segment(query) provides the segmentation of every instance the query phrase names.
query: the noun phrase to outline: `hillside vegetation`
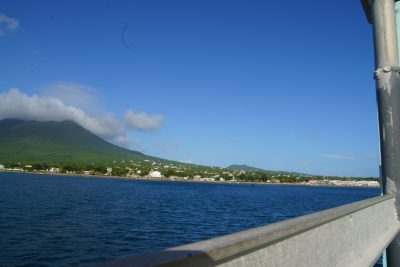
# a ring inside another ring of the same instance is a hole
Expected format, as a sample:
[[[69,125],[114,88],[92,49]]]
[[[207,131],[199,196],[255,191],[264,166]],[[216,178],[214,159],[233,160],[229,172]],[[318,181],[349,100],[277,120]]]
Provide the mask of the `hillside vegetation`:
[[[25,121],[13,119],[5,119],[0,121],[0,162],[27,162],[31,163],[42,162],[52,163],[73,162],[100,162],[118,160],[131,160],[147,158],[151,158],[139,152],[126,149],[112,144],[102,139],[83,128],[77,124],[71,121],[54,122],[54,121],[41,122],[35,121]]]

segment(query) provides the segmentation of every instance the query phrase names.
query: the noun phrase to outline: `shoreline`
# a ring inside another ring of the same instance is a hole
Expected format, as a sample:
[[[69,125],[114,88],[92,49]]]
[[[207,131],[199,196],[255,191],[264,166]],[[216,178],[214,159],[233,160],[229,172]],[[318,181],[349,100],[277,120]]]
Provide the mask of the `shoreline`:
[[[255,182],[249,182],[237,181],[233,182],[229,181],[200,181],[185,179],[158,178],[153,178],[145,177],[147,178],[137,177],[127,177],[107,175],[86,175],[82,174],[52,173],[43,172],[15,171],[0,171],[0,173],[30,174],[37,175],[46,175],[79,177],[88,178],[113,179],[127,180],[144,181],[169,182],[197,183],[218,184],[228,184],[235,185],[239,184],[258,185],[269,185],[292,186],[319,187],[355,188],[380,188],[382,185],[376,186],[372,186],[350,185],[343,185],[321,184],[313,184],[291,183],[277,183]]]

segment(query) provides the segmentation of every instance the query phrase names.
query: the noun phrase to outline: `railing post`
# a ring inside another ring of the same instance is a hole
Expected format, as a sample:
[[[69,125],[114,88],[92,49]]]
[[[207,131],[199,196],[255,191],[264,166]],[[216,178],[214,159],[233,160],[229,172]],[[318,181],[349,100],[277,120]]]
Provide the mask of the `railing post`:
[[[397,41],[397,36],[395,6],[395,0],[362,0],[363,5],[369,20],[373,25],[375,58],[375,70],[374,75],[376,82],[380,139],[382,174],[382,184],[384,194],[392,194],[396,196],[395,204],[398,218],[400,213],[400,102],[399,55]],[[397,235],[387,249],[387,262],[389,267],[396,267],[400,266],[400,235]]]

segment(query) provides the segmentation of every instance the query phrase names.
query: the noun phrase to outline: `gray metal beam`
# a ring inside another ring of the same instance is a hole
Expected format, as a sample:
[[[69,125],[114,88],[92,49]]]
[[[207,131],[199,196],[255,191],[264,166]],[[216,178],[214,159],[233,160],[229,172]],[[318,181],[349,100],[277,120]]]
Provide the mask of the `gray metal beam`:
[[[371,10],[373,26],[374,35],[375,53],[375,64],[377,69],[386,67],[391,66],[398,66],[398,58],[397,41],[396,24],[395,11],[394,0],[374,0],[371,5]]]
[[[370,4],[374,36],[375,60],[375,74],[377,93],[379,123],[382,173],[382,182],[384,194],[393,194],[396,198],[395,204],[398,216],[400,213],[400,98],[399,61],[397,43],[397,38],[395,8],[394,0],[373,0]],[[400,236],[398,235],[389,246],[387,250],[387,254],[388,266],[400,266]]]
[[[202,267],[211,266],[232,267],[265,266],[305,267],[314,266],[334,267],[343,266],[361,267],[372,266],[393,238],[399,232],[400,226],[394,206],[394,196],[386,195],[366,200],[272,224],[196,243],[168,249],[163,251],[145,255],[121,259],[100,265],[99,267],[132,267],[167,266],[174,267],[193,266]]]

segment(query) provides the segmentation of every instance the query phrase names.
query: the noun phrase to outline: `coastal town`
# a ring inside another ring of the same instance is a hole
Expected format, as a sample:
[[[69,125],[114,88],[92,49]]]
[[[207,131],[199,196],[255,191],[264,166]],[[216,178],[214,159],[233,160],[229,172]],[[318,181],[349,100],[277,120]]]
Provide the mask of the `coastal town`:
[[[296,173],[284,172],[265,172],[246,170],[217,167],[211,167],[189,164],[152,160],[147,160],[118,161],[114,161],[108,164],[97,164],[93,163],[79,164],[38,164],[8,163],[0,164],[0,172],[36,173],[40,174],[69,175],[75,175],[140,179],[178,181],[209,182],[232,183],[249,183],[272,184],[292,184],[314,186],[336,186],[359,187],[380,187],[379,179],[375,178],[343,177],[317,176]]]

